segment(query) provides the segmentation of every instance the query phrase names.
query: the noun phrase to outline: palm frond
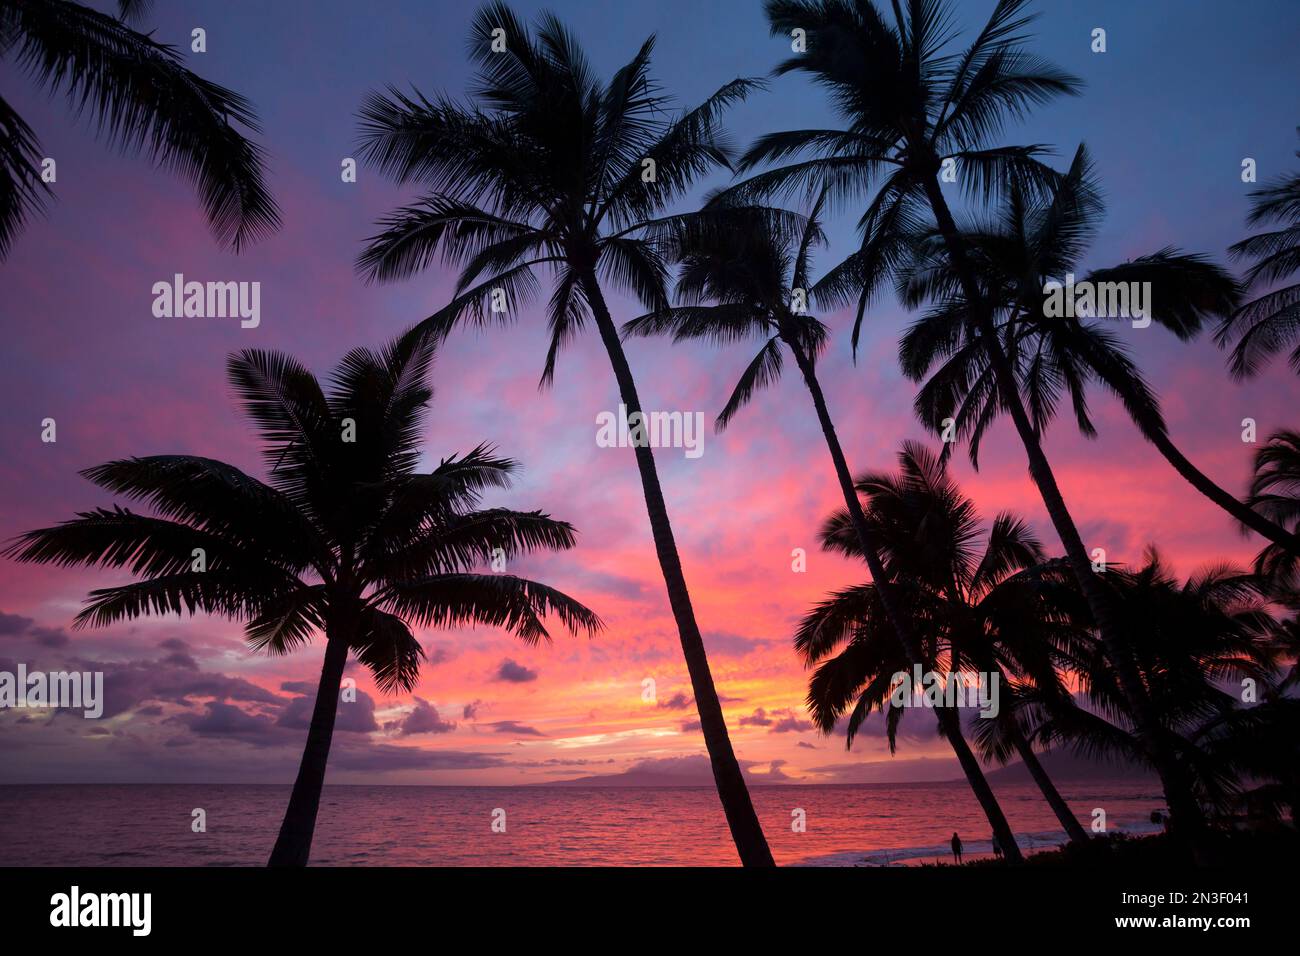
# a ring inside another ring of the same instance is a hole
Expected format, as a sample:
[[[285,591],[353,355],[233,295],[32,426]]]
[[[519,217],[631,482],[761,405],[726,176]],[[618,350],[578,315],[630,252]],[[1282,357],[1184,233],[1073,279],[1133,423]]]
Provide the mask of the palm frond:
[[[86,114],[110,144],[128,152],[144,152],[160,167],[170,169],[196,185],[215,236],[236,250],[275,231],[280,223],[279,211],[266,185],[262,149],[237,130],[235,123],[255,133],[259,128],[250,104],[242,96],[184,69],[175,49],[134,31],[121,20],[77,3],[21,3],[12,13],[17,37],[14,59],[21,69],[51,91],[62,91],[78,115]],[[139,4],[129,4],[123,13],[139,12]]]

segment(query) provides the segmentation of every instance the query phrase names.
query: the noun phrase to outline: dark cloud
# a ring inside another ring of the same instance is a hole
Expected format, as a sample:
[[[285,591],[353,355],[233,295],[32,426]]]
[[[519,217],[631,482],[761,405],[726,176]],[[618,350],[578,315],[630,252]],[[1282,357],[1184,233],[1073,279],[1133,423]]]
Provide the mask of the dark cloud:
[[[475,701],[465,704],[463,708],[463,719],[470,720],[476,719],[478,711],[483,703],[480,699]]]
[[[340,700],[337,707],[335,730],[354,733],[370,733],[379,730],[374,714],[374,700],[362,690],[356,690],[356,700]],[[276,724],[288,728],[306,730],[309,726],[315,703],[315,688],[312,693],[290,698],[280,714]]]
[[[508,765],[500,754],[438,750],[427,750],[416,747],[366,743],[359,745],[343,746],[331,752],[330,761],[331,768],[356,772],[377,773],[404,770],[474,770]]]
[[[72,640],[62,628],[33,627],[28,632],[29,636],[39,645],[49,648],[59,648],[68,645]]]
[[[783,759],[773,759],[769,764],[766,772],[750,770],[751,775],[757,782],[761,777],[761,782],[788,782],[794,780],[781,769],[789,762]]]
[[[187,653],[180,651],[176,651],[163,658],[163,663],[172,665],[178,667],[194,670],[199,670],[199,666],[196,660]]]
[[[189,659],[181,663],[168,658],[153,661],[109,662],[74,659],[69,662],[76,670],[104,672],[104,718],[113,717],[147,703],[164,702],[189,707],[202,700],[233,701],[278,705],[282,699],[273,693],[243,679],[198,670]]]
[[[793,711],[787,710],[783,714],[771,728],[769,733],[799,733],[813,730],[813,725],[810,721],[798,718]],[[775,712],[780,714],[783,712]]]
[[[0,612],[0,636],[17,636],[25,634],[34,621],[30,618],[19,615]]]
[[[698,719],[694,720],[684,721],[680,726],[681,733],[686,733],[700,731],[702,727],[701,723]]]
[[[657,701],[657,707],[672,710],[681,710],[689,708],[693,703],[693,698],[682,692],[678,692],[669,698]]]
[[[807,749],[819,749],[814,745],[804,741],[798,741],[796,745],[797,747]]]
[[[277,722],[268,717],[253,715],[234,705],[214,701],[208,703],[203,713],[179,715],[170,719],[187,727],[193,733],[202,737],[218,737],[239,739],[257,746],[269,746],[278,742],[280,735],[277,730]]]
[[[491,726],[494,733],[503,734],[543,737],[547,735],[533,727],[510,720],[493,722]]]
[[[523,683],[535,681],[539,677],[539,672],[518,663],[511,659],[506,659],[501,662],[493,676],[493,680],[515,683]]]
[[[23,753],[24,761],[0,760],[0,782],[129,782],[140,779],[193,783],[219,779],[233,782],[282,783],[291,780],[300,760],[315,699],[315,684],[307,681],[285,681],[277,694],[245,681],[191,668],[183,643],[166,642],[166,659],[125,663],[65,659],[59,667],[105,672],[105,715],[132,711],[134,720],[118,730],[94,721],[94,728],[46,719],[0,721],[0,753]],[[477,770],[510,766],[506,753],[433,750],[376,741],[375,702],[359,690],[354,701],[340,701],[331,755],[330,771],[365,780],[387,773]],[[430,733],[450,726],[429,702],[417,698],[403,720],[409,733]],[[502,722],[500,733],[540,734],[527,726]],[[0,658],[0,670],[14,670],[17,663]]]
[[[25,637],[44,647],[51,648],[63,647],[70,643],[70,639],[64,629],[35,626],[33,619],[20,615],[0,612],[0,636],[21,638]]]
[[[770,733],[778,733],[805,732],[813,729],[812,723],[798,717],[792,709],[784,708],[770,711],[758,706],[751,715],[743,715],[739,720],[740,726],[768,727]]]
[[[436,707],[427,701],[415,696],[415,706],[403,719],[385,724],[385,729],[395,730],[401,736],[408,736],[418,734],[441,734],[450,732],[456,729],[456,722],[442,719]]]

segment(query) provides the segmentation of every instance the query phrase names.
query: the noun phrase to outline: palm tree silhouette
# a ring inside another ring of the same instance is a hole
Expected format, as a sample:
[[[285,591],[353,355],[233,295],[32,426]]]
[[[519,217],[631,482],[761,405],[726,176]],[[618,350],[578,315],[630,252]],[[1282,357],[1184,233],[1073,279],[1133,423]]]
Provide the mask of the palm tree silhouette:
[[[999,514],[991,524],[982,550],[977,548],[981,522],[973,504],[948,476],[941,460],[914,442],[905,442],[899,455],[900,473],[860,476],[856,488],[868,500],[867,519],[881,545],[890,587],[898,591],[923,648],[923,667],[951,676],[976,671],[999,674],[999,706],[1008,705],[1008,678],[1056,683],[1053,648],[1084,633],[1079,604],[1058,566],[1045,562],[1042,549],[1023,521],[1008,513]],[[795,646],[807,664],[821,662],[810,683],[808,702],[816,724],[828,734],[846,712],[848,746],[874,707],[884,714],[892,753],[904,709],[888,705],[898,672],[911,670],[881,633],[884,610],[875,581],[837,592],[814,608],[800,623]],[[952,708],[939,708],[936,714],[1008,860],[1022,859],[1008,824],[967,741],[959,715]],[[1048,802],[1073,838],[1087,838],[1016,725],[1000,715],[973,721],[974,725],[996,724],[1003,729],[999,743],[1019,753]],[[822,526],[823,547],[861,558],[860,542],[845,511],[837,511]]]
[[[1287,360],[1292,369],[1300,375],[1300,284],[1293,283],[1260,295],[1244,305],[1221,324],[1216,336],[1219,346],[1226,347],[1235,340],[1228,362],[1233,377],[1240,380],[1254,376],[1276,352],[1295,345]],[[1300,173],[1293,173],[1252,192],[1251,212],[1246,220],[1250,226],[1276,223],[1280,228],[1259,233],[1234,244],[1229,251],[1234,258],[1254,260],[1246,274],[1247,287],[1259,288],[1288,278],[1300,270]]]
[[[265,184],[262,151],[231,123],[259,132],[252,106],[244,98],[185,69],[176,50],[130,28],[127,23],[140,17],[150,4],[145,0],[119,0],[118,19],[69,0],[10,0],[0,11],[0,58],[8,58],[51,93],[64,91],[78,116],[87,112],[106,141],[124,151],[146,153],[157,166],[173,170],[196,185],[217,241],[238,249],[278,229],[279,211]],[[0,96],[0,260],[5,257],[24,222],[43,207],[51,192],[40,173],[42,154],[34,132],[5,99]]]
[[[1044,687],[1052,687],[1052,681],[1044,682],[1036,675],[1032,682],[1003,680],[1000,711],[996,719],[973,721],[971,731],[972,744],[985,763],[1007,764],[1013,756],[1018,756],[1073,844],[1084,845],[1090,841],[1090,837],[1058,790],[1036,752],[1032,740],[1033,726],[1024,715],[1050,697],[1040,690]],[[1057,679],[1052,694],[1065,694],[1064,684]]]
[[[1242,679],[1249,678],[1267,690],[1277,675],[1272,661],[1276,623],[1268,609],[1265,580],[1225,564],[1209,566],[1180,582],[1154,548],[1149,548],[1140,567],[1108,569],[1106,580],[1120,609],[1129,646],[1169,739],[1175,742],[1177,759],[1187,767],[1201,801],[1222,810],[1240,789],[1239,762],[1224,743],[1224,725],[1244,727],[1239,696]],[[1086,708],[1069,699],[1039,700],[1033,710],[1034,736],[1046,744],[1064,745],[1092,758],[1122,758],[1150,766],[1150,754],[1135,737],[1136,717],[1119,685],[1113,663],[1095,640],[1090,650],[1086,642],[1075,642],[1071,667],[1079,679]]]
[[[679,223],[668,246],[673,259],[681,263],[677,286],[680,305],[651,312],[624,325],[624,332],[633,335],[671,334],[675,341],[706,339],[722,342],[759,338],[764,344],[744,371],[715,424],[722,431],[757,389],[774,383],[780,375],[786,350],[792,355],[811,397],[845,502],[844,518],[854,538],[854,555],[866,561],[888,624],[898,639],[906,669],[925,660],[924,648],[913,632],[913,623],[896,596],[881,555],[882,545],[864,512],[814,367],[828,337],[826,327],[807,310],[812,249],[825,241],[818,221],[824,194],[806,219],[781,210],[710,204],[695,218]],[[963,763],[963,769],[995,828],[1018,857],[1008,824],[961,734],[960,722],[950,711],[942,711],[939,720]]]
[[[1026,50],[1027,0],[1000,0],[983,28],[965,50],[948,51],[956,36],[952,4],[939,0],[894,0],[892,25],[870,0],[765,0],[773,36],[802,29],[807,48],[777,65],[776,73],[804,72],[826,90],[847,128],[785,131],[764,135],[741,157],[741,169],[812,155],[808,158],[757,174],[732,189],[744,200],[795,189],[829,187],[836,196],[859,193],[883,178],[859,223],[865,239],[851,266],[859,272],[858,319],[866,308],[872,276],[891,267],[898,233],[914,227],[927,210],[934,218],[965,298],[975,306],[972,323],[986,341],[993,381],[1027,452],[1031,472],[1111,658],[1119,666],[1122,685],[1139,717],[1138,732],[1159,770],[1171,814],[1190,847],[1198,846],[1204,821],[1184,768],[1176,761],[1121,638],[1110,597],[1093,572],[1089,554],[1064,499],[1019,390],[1015,369],[998,339],[991,303],[984,302],[976,264],[955,222],[940,182],[945,169],[976,199],[994,199],[1013,181],[1029,196],[1051,186],[1059,176],[1040,161],[1043,146],[987,146],[1007,121],[1056,96],[1078,92],[1080,81]]]
[[[81,473],[100,487],[151,506],[153,516],[118,507],[81,513],[73,520],[20,535],[3,553],[20,561],[128,568],[140,581],[93,591],[74,624],[100,627],[148,614],[205,612],[243,621],[250,648],[280,655],[300,648],[318,632],[326,637],[325,655],[304,754],[269,865],[302,865],[308,860],[348,653],[369,668],[384,692],[413,689],[423,654],[410,625],[439,628],[478,624],[506,628],[530,645],[550,638],[542,617],[553,613],[571,631],[597,632],[602,622],[582,604],[543,584],[504,573],[474,573],[475,566],[490,559],[574,546],[574,528],[543,513],[477,507],[483,490],[508,487],[516,464],[481,445],[462,458],[445,458],[431,473],[419,470],[419,444],[432,391],[424,380],[435,350],[431,336],[410,333],[378,351],[356,348],[343,357],[328,388],[289,355],[255,350],[237,352],[228,361],[228,377],[263,441],[269,485],[221,461],[189,455],[168,455],[112,461]]]
[[[1193,742],[1212,761],[1232,773],[1233,785],[1222,798],[1228,809],[1243,805],[1249,814],[1280,820],[1285,812],[1290,814],[1293,827],[1300,827],[1300,746],[1294,729],[1300,721],[1300,699],[1271,692],[1265,700],[1252,707],[1243,707],[1225,711],[1198,728],[1192,737]]]
[[[1090,438],[1097,434],[1088,410],[1087,387],[1095,379],[1117,395],[1141,432],[1190,484],[1230,515],[1278,545],[1300,554],[1300,538],[1224,490],[1193,465],[1170,439],[1159,401],[1119,339],[1102,323],[1084,321],[1076,314],[1048,314],[1046,285],[1074,272],[1100,221],[1102,205],[1086,148],[1080,146],[1068,171],[1046,197],[1034,202],[1011,183],[992,223],[969,224],[961,233],[980,273],[982,293],[996,314],[1000,341],[1016,371],[1034,428],[1042,435],[1067,394],[1081,433]],[[1003,410],[982,338],[970,322],[972,311],[954,277],[943,238],[932,228],[921,231],[910,245],[912,259],[895,272],[900,299],[913,309],[929,301],[934,307],[906,331],[899,348],[904,372],[914,380],[925,382],[915,402],[919,417],[939,433],[945,420],[953,422],[953,438],[964,440],[977,467],[981,437]],[[1092,270],[1075,281],[1099,288],[1109,283],[1149,285],[1148,318],[1185,341],[1197,336],[1207,316],[1231,314],[1239,297],[1236,282],[1226,271],[1200,256],[1168,248],[1120,264]]]
[[[624,325],[625,335],[671,334],[675,342],[704,339],[725,343],[758,337],[764,344],[741,376],[714,425],[722,431],[758,389],[777,382],[783,367],[783,353],[790,352],[809,392],[861,550],[875,581],[882,582],[881,598],[906,655],[918,662],[920,651],[903,613],[891,610],[892,599],[872,531],[865,517],[815,368],[829,335],[825,325],[807,310],[813,248],[826,242],[819,221],[825,194],[820,195],[807,218],[780,209],[730,205],[720,197],[695,216],[676,222],[663,243],[670,257],[681,264],[676,290],[687,305],[664,306]]]
[[[755,87],[752,81],[735,80],[694,109],[669,119],[666,101],[648,75],[653,38],[604,86],[595,78],[575,39],[554,16],[544,15],[532,37],[509,8],[497,2],[477,13],[472,26],[471,56],[478,64],[476,101],[466,104],[391,91],[368,96],[361,110],[363,156],[400,182],[417,182],[431,191],[421,202],[401,209],[383,221],[384,231],[371,239],[358,264],[371,281],[406,277],[430,265],[436,255],[461,266],[456,298],[424,324],[442,334],[460,322],[508,321],[538,288],[537,267],[546,265],[556,278],[548,309],[551,340],[542,376],[543,387],[553,379],[558,351],[592,320],[600,334],[629,418],[643,411],[636,384],[604,296],[605,284],[630,292],[651,309],[667,305],[667,270],[657,238],[676,220],[664,212],[702,173],[728,164],[727,146],[717,122],[721,111]],[[638,445],[635,453],[657,554],[683,650],[720,799],[742,863],[769,867],[773,861],[732,747],[683,572],[650,446]]]
[[[1250,493],[1246,501],[1248,506],[1277,524],[1300,531],[1300,432],[1285,429],[1272,434],[1256,453]],[[1277,544],[1269,544],[1256,557],[1256,572],[1272,580],[1283,595],[1291,595],[1295,601],[1300,601],[1300,553]]]

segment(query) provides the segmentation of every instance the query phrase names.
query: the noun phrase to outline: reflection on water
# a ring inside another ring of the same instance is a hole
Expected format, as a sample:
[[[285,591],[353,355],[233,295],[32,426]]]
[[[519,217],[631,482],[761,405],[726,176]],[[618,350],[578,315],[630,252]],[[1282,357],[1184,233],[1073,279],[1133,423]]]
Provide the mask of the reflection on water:
[[[737,862],[715,792],[703,788],[422,787],[328,786],[323,795],[312,855],[316,865],[731,865]],[[288,798],[289,787],[236,785],[53,785],[0,787],[0,865],[220,865],[261,865],[266,861]],[[942,854],[954,829],[974,855],[989,837],[989,827],[971,793],[961,784],[754,787],[751,792],[778,863],[854,864],[900,862]],[[1103,807],[1110,827],[1147,830],[1150,811],[1163,803],[1157,786],[1143,783],[1106,782],[1061,787],[1084,826],[1091,822],[1093,807]],[[1024,847],[1051,845],[1060,840],[1058,823],[1032,784],[999,785],[998,796]],[[191,832],[192,810],[205,809],[207,833]],[[805,810],[806,832],[791,832],[792,812]],[[505,810],[505,833],[492,832],[493,810]]]

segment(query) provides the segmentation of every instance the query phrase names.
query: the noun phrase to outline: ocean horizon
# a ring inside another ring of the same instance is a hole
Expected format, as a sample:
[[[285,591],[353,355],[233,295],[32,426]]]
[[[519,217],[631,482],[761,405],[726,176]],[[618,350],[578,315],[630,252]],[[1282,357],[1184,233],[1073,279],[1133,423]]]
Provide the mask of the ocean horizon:
[[[576,786],[568,783],[512,786],[336,785],[324,788],[310,860],[319,866],[724,866],[738,863],[715,791],[705,786]],[[0,787],[0,866],[256,866],[266,863],[291,787],[274,784],[13,784]],[[946,857],[952,832],[960,833],[968,858],[991,852],[987,820],[963,782],[854,784],[774,784],[752,788],[754,801],[778,865],[877,866],[924,862]],[[1164,806],[1158,785],[1150,782],[1098,781],[1063,785],[1063,795],[1085,827],[1103,809],[1108,832],[1152,833],[1151,812]],[[1013,783],[998,787],[998,795],[1022,849],[1031,853],[1065,842],[1059,823],[1033,784]]]

